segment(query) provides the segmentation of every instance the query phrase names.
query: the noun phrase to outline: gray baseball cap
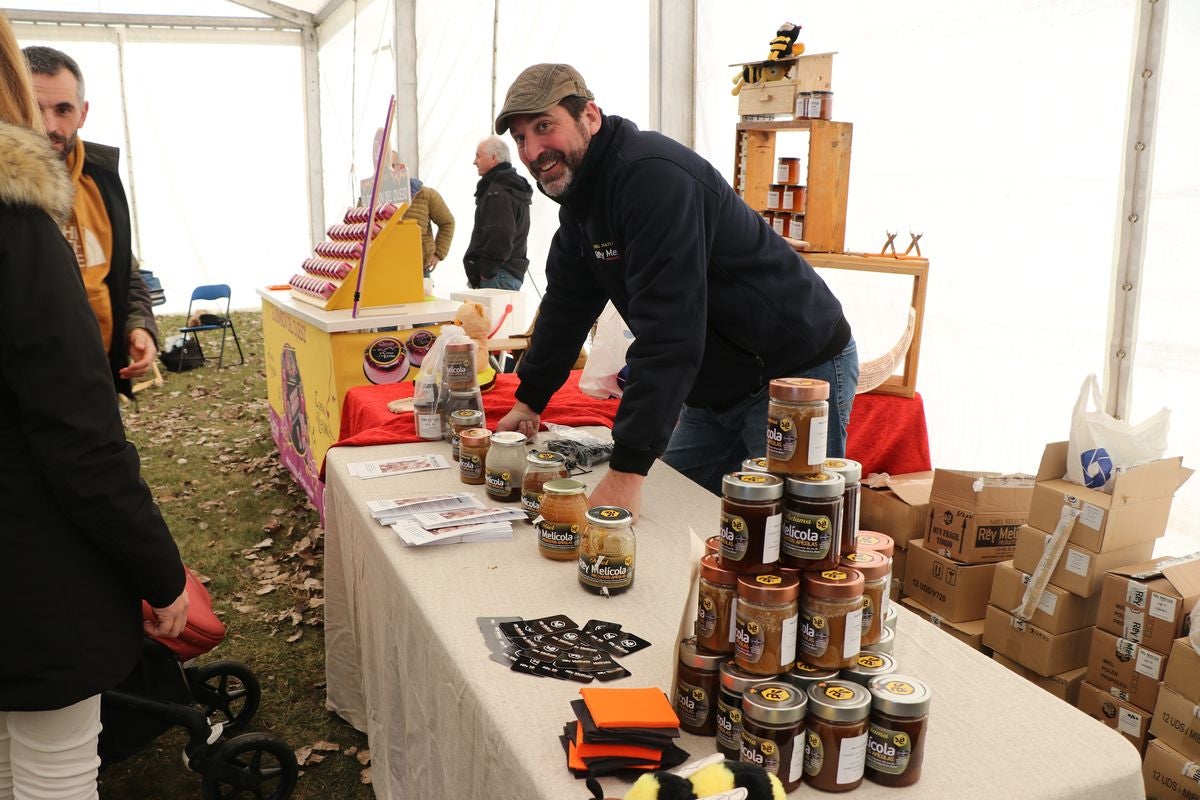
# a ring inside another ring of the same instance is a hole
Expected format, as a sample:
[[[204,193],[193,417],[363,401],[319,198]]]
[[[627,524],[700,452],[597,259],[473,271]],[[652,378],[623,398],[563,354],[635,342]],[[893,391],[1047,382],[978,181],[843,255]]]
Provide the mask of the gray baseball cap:
[[[549,110],[566,97],[576,96],[589,100],[595,99],[579,72],[568,64],[544,64],[529,66],[517,77],[508,90],[503,107],[495,121],[496,134],[504,134],[509,129],[508,118],[519,114],[538,114]]]

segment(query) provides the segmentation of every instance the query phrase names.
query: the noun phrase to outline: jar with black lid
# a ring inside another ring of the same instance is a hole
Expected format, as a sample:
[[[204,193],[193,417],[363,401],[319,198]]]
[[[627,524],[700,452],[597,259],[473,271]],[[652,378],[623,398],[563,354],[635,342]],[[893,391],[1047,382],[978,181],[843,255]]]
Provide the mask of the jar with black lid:
[[[741,575],[738,580],[734,650],[736,664],[745,671],[758,675],[777,675],[790,670],[795,660],[797,625],[797,599],[799,592],[799,582],[795,577],[774,573],[758,575]]]
[[[810,476],[788,476],[780,541],[780,560],[782,565],[807,570],[818,570],[836,568],[840,561],[842,512],[844,488],[844,480],[839,474],[820,473]]]
[[[766,444],[766,453],[770,473],[786,475],[802,475],[819,473],[826,456],[829,415],[828,407],[829,385],[826,381],[810,378],[788,377],[771,380],[768,386],[769,395]]]
[[[681,729],[699,736],[713,736],[716,731],[716,718],[718,687],[718,671],[725,657],[721,655],[706,653],[699,649],[694,637],[680,641],[676,673],[674,707],[679,720]]]
[[[843,513],[841,555],[845,556],[856,551],[856,543],[855,538],[859,530],[861,498],[861,484],[862,466],[858,461],[842,458],[825,459],[823,472],[840,474],[845,482],[843,498]]]
[[[716,745],[718,750],[729,759],[736,761],[740,759],[742,723],[743,719],[742,702],[744,693],[755,686],[776,680],[771,676],[762,676],[754,675],[738,668],[732,660],[726,660],[721,663],[719,674],[719,686],[716,719]]]
[[[723,567],[715,554],[707,554],[701,559],[695,634],[698,645],[706,651],[728,655],[733,653],[734,614],[738,574]]]
[[[777,776],[785,792],[791,792],[800,785],[803,775],[805,718],[808,701],[804,693],[789,684],[780,682],[767,682],[750,688],[742,697],[742,727],[740,761],[757,765]]]
[[[774,475],[758,472],[738,472],[725,475],[722,481],[722,500],[720,524],[721,548],[721,563],[724,568],[740,573],[760,573],[768,570],[779,558],[783,481]]]
[[[861,649],[861,627],[863,578],[860,572],[847,568],[839,568],[832,570],[804,572],[802,581],[803,591],[800,609],[798,648],[801,660],[814,667],[841,669],[850,666]]]
[[[814,788],[830,792],[845,792],[856,788],[863,782],[868,742],[868,720],[871,710],[871,693],[864,687],[844,680],[830,680],[815,684],[808,689],[809,710],[805,737],[804,780]]]
[[[931,695],[929,687],[917,679],[898,674],[874,677],[868,684],[872,699],[866,766],[866,775],[872,781],[883,785],[900,787],[912,785],[920,779]]]
[[[897,664],[893,655],[863,650],[855,657],[854,662],[850,667],[841,671],[841,677],[865,687],[876,677],[889,675],[897,671]]]
[[[611,595],[626,591],[634,583],[636,563],[636,541],[632,525],[632,513],[626,509],[614,506],[599,506],[588,509],[585,516],[586,524],[578,541],[578,579],[583,588],[596,594]]]
[[[889,589],[892,567],[889,559],[878,551],[865,550],[842,557],[842,562],[844,566],[858,570],[864,577],[862,628],[861,646],[866,647],[879,641],[884,627],[883,622],[890,608]]]

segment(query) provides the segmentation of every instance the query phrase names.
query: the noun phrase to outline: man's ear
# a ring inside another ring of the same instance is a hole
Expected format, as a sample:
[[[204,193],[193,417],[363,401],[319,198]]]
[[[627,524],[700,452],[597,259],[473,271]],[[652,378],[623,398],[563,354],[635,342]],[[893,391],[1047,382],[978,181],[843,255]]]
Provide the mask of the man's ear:
[[[601,111],[598,106],[594,101],[588,101],[582,113],[581,118],[589,131],[589,133],[593,135],[597,133],[601,124]]]
[[[86,120],[89,108],[89,102],[85,100],[82,104],[81,109],[81,115],[79,125],[78,127],[82,128]]]

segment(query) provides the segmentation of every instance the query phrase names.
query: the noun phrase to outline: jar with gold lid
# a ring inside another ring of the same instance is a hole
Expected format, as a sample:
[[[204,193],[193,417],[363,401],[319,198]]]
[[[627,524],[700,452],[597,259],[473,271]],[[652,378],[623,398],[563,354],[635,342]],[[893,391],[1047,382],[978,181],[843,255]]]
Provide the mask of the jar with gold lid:
[[[578,579],[583,588],[597,594],[609,595],[621,593],[630,588],[635,578],[636,542],[632,524],[632,513],[626,509],[614,506],[597,506],[588,510],[585,515],[586,524],[580,536],[578,548]]]
[[[743,714],[742,703],[744,693],[755,686],[775,680],[775,676],[758,676],[741,670],[732,660],[726,660],[721,663],[719,671],[719,687],[716,717],[716,747],[726,758],[737,761],[740,757]]]
[[[706,554],[701,560],[698,594],[698,607],[695,625],[695,633],[698,646],[707,651],[728,655],[733,653],[734,612],[738,574],[723,567],[716,555]]]
[[[790,670],[795,660],[799,582],[795,577],[774,573],[756,575],[740,575],[738,581],[734,636],[734,658],[738,666],[747,672],[758,675],[777,675]]]
[[[693,636],[680,642],[676,667],[675,696],[673,705],[680,722],[680,729],[699,736],[714,736],[716,732],[716,714],[719,683],[718,672],[724,660],[723,656],[706,652],[698,648]]]
[[[587,522],[588,501],[584,484],[574,479],[567,478],[548,481],[544,484],[539,519],[534,523],[538,536],[538,552],[549,560],[576,561],[578,554],[579,538]]]
[[[462,431],[473,428],[484,428],[484,413],[481,409],[473,408],[457,408],[446,415],[449,429],[448,433],[451,446],[452,460],[457,463],[459,456],[460,438]]]
[[[887,654],[864,650],[855,656],[854,663],[848,668],[841,671],[840,677],[863,686],[867,686],[871,680],[879,676],[885,676],[897,671],[897,662],[892,654]]]
[[[826,454],[829,416],[828,401],[830,390],[828,382],[811,378],[788,377],[771,380],[768,387],[769,394],[766,450],[769,472],[783,475],[803,475],[820,473]]]
[[[799,647],[801,659],[810,666],[841,669],[850,666],[861,649],[861,631],[863,575],[854,569],[838,568],[821,571],[804,572],[802,600],[800,604]]]

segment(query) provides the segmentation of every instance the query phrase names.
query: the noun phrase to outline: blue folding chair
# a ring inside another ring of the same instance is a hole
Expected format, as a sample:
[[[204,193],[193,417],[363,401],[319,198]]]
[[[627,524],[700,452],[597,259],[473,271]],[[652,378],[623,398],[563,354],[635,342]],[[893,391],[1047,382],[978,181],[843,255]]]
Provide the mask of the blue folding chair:
[[[218,360],[218,370],[222,367],[227,333],[231,333],[239,354],[240,364],[244,364],[244,355],[230,313],[231,290],[227,284],[198,286],[192,293],[187,314],[188,321],[193,317],[192,308],[196,301],[206,301],[225,300],[224,314],[200,313],[199,324],[183,327],[179,330],[183,335],[183,345],[185,346],[189,334],[194,337],[198,347],[200,343],[198,332],[222,330],[221,348]],[[208,360],[201,347],[201,355]]]

